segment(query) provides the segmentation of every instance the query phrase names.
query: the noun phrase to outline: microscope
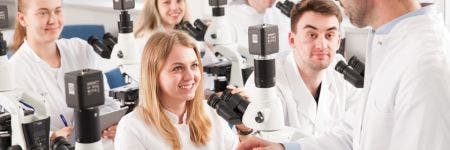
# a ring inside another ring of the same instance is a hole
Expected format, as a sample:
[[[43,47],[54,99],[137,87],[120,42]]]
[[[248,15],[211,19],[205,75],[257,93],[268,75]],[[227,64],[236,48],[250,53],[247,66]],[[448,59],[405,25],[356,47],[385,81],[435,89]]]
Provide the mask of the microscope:
[[[209,28],[202,20],[196,19],[193,25],[188,21],[184,21],[176,25],[176,28],[186,31],[191,36],[200,42],[205,42],[212,45],[212,49],[215,53],[216,57],[221,61],[213,64],[205,65],[204,68],[205,73],[214,77],[214,91],[217,92],[224,91],[227,85],[232,85],[238,87],[243,87],[247,78],[250,76],[253,71],[253,63],[247,60],[251,58],[247,50],[237,44],[237,30],[230,24],[225,16],[225,9],[223,6],[227,4],[227,0],[209,0],[209,4],[212,8],[213,21]]]
[[[295,3],[288,0],[283,1],[285,2],[280,2],[280,1],[276,3],[276,7],[285,15],[289,18],[290,18],[290,14],[292,9],[294,5],[294,4]]]
[[[89,37],[88,42],[93,48],[95,52],[103,58],[111,60],[110,66],[106,67],[113,70],[105,74],[111,73],[115,71],[113,68],[119,67],[119,72],[126,80],[124,85],[110,90],[109,95],[113,98],[121,102],[121,107],[129,107],[128,113],[132,111],[138,102],[138,86],[136,83],[139,79],[140,74],[139,67],[139,56],[138,51],[135,47],[135,41],[133,33],[133,24],[127,10],[135,8],[135,0],[113,0],[113,6],[114,10],[120,10],[120,19],[118,23],[118,27],[119,33],[117,38],[110,33],[106,33],[103,37],[103,41],[99,40],[94,36]]]
[[[194,22],[194,24],[192,24],[188,21],[183,21],[178,24],[177,24],[175,28],[178,29],[185,31],[196,40],[199,41],[204,41],[204,37],[206,33],[206,31],[208,27],[204,22],[199,19],[196,19]]]
[[[285,126],[283,111],[281,101],[277,96],[275,86],[275,63],[276,53],[278,53],[278,28],[274,25],[263,24],[249,27],[249,42],[250,54],[255,55],[254,65],[255,63],[255,85],[257,88],[256,95],[252,95],[250,102],[246,100],[238,94],[231,94],[227,89],[220,95],[217,93],[210,96],[207,101],[208,105],[214,108],[220,116],[233,125],[241,124],[242,123],[255,131],[253,135],[275,142],[290,142],[305,136],[307,136],[297,129]]]
[[[4,41],[2,33],[0,31],[0,103],[1,107],[0,116],[0,132],[1,138],[0,149],[16,149],[14,150],[27,149],[38,150],[49,149],[50,118],[48,110],[45,104],[44,105],[45,99],[43,97],[18,89],[14,83],[14,73],[13,68],[9,62],[6,55],[7,51],[6,45],[6,41]],[[29,107],[33,110],[31,115],[28,111],[24,111],[23,106]]]
[[[273,25],[261,24],[263,25],[252,26],[248,28],[249,48],[250,54],[254,55],[255,73],[254,71],[255,79],[255,85],[257,88],[252,101],[248,106],[243,116],[243,123],[247,126],[257,131],[266,132],[281,130],[284,125],[284,119],[282,105],[276,94],[275,83],[275,57],[279,50],[278,46],[279,44],[278,30],[277,26]]]
[[[342,60],[337,63],[335,67],[335,70],[342,74],[343,74],[345,80],[346,80],[354,86],[354,87],[359,88],[363,88],[364,84],[364,65],[363,63],[359,61],[359,59],[354,56],[353,56],[350,62],[349,60],[349,63],[353,65],[352,66],[348,65],[343,61]]]
[[[111,33],[106,33],[103,37],[103,42],[102,42],[94,36],[89,37],[88,43],[93,46],[95,52],[105,59],[110,59],[110,66],[107,66],[108,69],[116,68],[118,66],[122,72],[127,74],[131,78],[137,81],[139,78],[139,56],[138,52],[135,47],[135,41],[133,33],[133,22],[127,10],[135,8],[135,0],[113,0],[113,6],[114,10],[119,10],[120,12],[118,24],[118,29],[119,33],[116,39]]]
[[[75,150],[100,150],[104,148],[101,142],[101,130],[100,132],[99,110],[98,106],[103,105],[105,102],[103,82],[103,74],[101,71],[89,69],[80,70],[66,73],[64,77],[65,81],[65,85],[66,99],[67,106],[74,109],[75,131],[74,131],[76,139]]]
[[[246,68],[244,60],[241,55],[247,56],[241,52],[239,52],[239,46],[237,43],[237,36],[236,38],[237,33],[236,29],[229,23],[225,16],[225,9],[223,6],[227,4],[227,0],[209,0],[209,5],[212,6],[212,10],[213,20],[211,25],[207,28],[204,39],[206,43],[212,44],[213,48],[213,51],[218,52],[230,61],[231,61],[231,69],[229,81],[229,84],[238,87],[244,87],[244,80],[242,74],[242,69]]]

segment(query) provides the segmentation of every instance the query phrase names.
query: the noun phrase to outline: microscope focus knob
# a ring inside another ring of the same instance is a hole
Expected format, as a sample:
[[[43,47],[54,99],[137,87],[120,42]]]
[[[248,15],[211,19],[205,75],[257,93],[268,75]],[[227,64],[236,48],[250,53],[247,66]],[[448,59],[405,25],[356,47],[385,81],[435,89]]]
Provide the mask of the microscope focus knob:
[[[262,123],[264,121],[264,117],[262,113],[260,112],[258,112],[257,115],[257,117],[255,117],[255,121],[258,123]]]
[[[217,34],[213,33],[215,34],[212,34],[210,35],[212,39],[216,39],[217,38]]]
[[[122,51],[119,51],[117,54],[118,59],[119,58],[123,58],[124,56]]]

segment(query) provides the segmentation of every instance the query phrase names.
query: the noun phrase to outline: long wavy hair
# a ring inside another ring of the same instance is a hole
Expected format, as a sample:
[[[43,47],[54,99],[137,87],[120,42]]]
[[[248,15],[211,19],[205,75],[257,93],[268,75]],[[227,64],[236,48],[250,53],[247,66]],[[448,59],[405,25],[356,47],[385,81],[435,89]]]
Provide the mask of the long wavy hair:
[[[184,32],[172,30],[174,31],[160,32],[156,32],[149,40],[145,46],[142,56],[141,65],[141,76],[139,88],[139,95],[140,101],[136,109],[145,122],[149,125],[153,126],[165,139],[171,143],[172,147],[176,150],[181,149],[181,145],[180,138],[176,129],[164,112],[160,97],[161,93],[160,86],[157,84],[159,80],[159,74],[171,51],[174,45],[179,44],[192,48],[195,52],[200,66],[201,66],[201,58],[198,50],[193,39]],[[199,84],[195,92],[194,99],[186,102],[186,111],[187,115],[186,122],[188,124],[190,131],[190,137],[191,141],[198,145],[205,145],[210,138],[211,122],[204,110],[202,101],[204,96],[203,89],[203,85]],[[199,83],[203,83],[203,69],[199,67],[202,76]]]
[[[135,30],[134,34],[136,38],[138,38],[144,36],[146,32],[153,31],[162,26],[162,21],[161,14],[159,14],[159,10],[157,4],[158,0],[144,0],[144,5],[142,10],[140,13],[136,28],[133,30]],[[189,12],[186,0],[181,0],[185,2],[185,6],[183,19],[180,21],[189,20]]]
[[[13,39],[11,47],[14,52],[18,50],[19,48],[23,43],[26,36],[26,31],[25,27],[23,27],[20,23],[18,18],[16,14],[15,25],[15,29],[13,37]],[[17,12],[24,13],[25,13],[26,5],[26,1],[28,0],[17,0]]]

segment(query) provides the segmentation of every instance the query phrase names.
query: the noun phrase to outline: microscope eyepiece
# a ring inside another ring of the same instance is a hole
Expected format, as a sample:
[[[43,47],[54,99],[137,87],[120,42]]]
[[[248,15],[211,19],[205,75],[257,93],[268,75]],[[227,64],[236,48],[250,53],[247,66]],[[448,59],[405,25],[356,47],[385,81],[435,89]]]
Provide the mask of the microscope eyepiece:
[[[294,5],[294,3],[288,0],[283,1],[285,2],[277,2],[276,5],[277,8],[281,10],[280,11],[284,14],[289,18],[290,16],[291,11]]]
[[[92,46],[95,52],[103,58],[110,59],[111,53],[113,51],[98,39],[94,36],[90,36],[88,39],[88,44]]]
[[[364,82],[364,77],[362,76],[357,72],[350,67],[343,61],[342,60],[338,62],[335,67],[335,70],[344,75],[344,79],[351,83],[354,86],[358,88],[363,88]]]
[[[217,113],[228,122],[234,124],[241,124],[242,122],[242,117],[246,109],[250,102],[246,100],[241,95],[237,94],[231,94],[231,92],[228,88],[227,90],[223,91],[222,96],[217,93],[211,95],[208,99],[207,104],[213,108],[216,109]]]
[[[364,77],[365,65],[364,63],[355,56],[352,56],[349,61],[348,64],[356,71],[362,76]]]

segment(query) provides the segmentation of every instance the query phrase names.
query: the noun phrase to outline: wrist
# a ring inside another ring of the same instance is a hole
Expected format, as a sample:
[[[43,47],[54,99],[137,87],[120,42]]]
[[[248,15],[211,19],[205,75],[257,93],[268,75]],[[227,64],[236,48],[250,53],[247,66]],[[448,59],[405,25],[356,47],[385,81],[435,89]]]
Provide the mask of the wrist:
[[[248,135],[252,133],[253,131],[254,130],[250,128],[244,129],[242,129],[236,128],[238,134],[241,135]]]

